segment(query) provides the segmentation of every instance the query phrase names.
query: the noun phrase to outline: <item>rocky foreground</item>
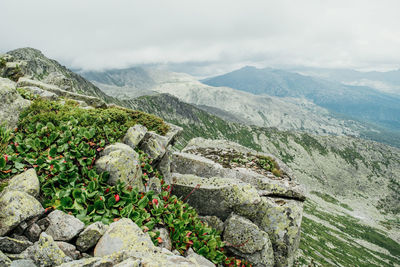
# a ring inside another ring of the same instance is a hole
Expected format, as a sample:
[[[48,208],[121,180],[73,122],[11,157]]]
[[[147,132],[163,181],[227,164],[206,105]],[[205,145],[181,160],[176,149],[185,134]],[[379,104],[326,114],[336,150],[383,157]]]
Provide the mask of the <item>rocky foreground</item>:
[[[95,132],[82,130],[82,142],[78,144],[90,154],[92,144],[98,149],[88,166],[97,172],[82,172],[87,163],[81,159],[75,161],[82,165],[77,169],[90,180],[87,190],[95,186],[104,173],[108,173],[105,184],[87,195],[67,183],[55,189],[55,194],[49,195],[48,179],[52,179],[57,171],[62,178],[64,164],[68,164],[67,152],[61,165],[50,165],[56,157],[62,156],[60,150],[53,144],[44,152],[50,163],[44,167],[32,164],[30,160],[22,161],[23,167],[4,158],[1,165],[3,174],[8,175],[7,184],[0,194],[0,266],[213,266],[226,256],[241,259],[253,266],[291,266],[297,249],[299,245],[304,196],[303,190],[296,182],[289,169],[277,158],[248,149],[231,142],[200,139],[194,139],[181,152],[174,152],[171,145],[183,129],[173,125],[168,125],[169,131],[163,135],[137,124],[128,128],[121,138],[102,147],[95,138]],[[57,108],[54,117],[70,105],[70,99],[74,100],[75,110],[78,114],[90,110],[99,110],[114,114],[126,112],[95,97],[82,95],[71,87],[60,88],[57,84],[40,82],[34,77],[20,76],[20,62],[13,64],[13,57],[7,57],[7,62],[3,64],[3,75],[13,78],[17,83],[7,79],[0,78],[0,94],[3,101],[0,107],[0,118],[9,128],[20,127],[19,114],[33,105],[47,101]],[[96,201],[85,209],[93,209],[90,213],[81,208],[83,195],[96,197]],[[52,136],[50,131],[47,137],[45,132],[54,127],[49,124],[39,126],[40,120],[36,126],[37,131],[44,134],[39,140]],[[176,229],[188,227],[189,221],[200,222],[193,230],[180,233],[183,237],[177,235]],[[26,142],[27,155],[37,155],[40,151],[40,140],[38,147]],[[137,206],[122,197],[124,193],[142,197]],[[71,137],[64,132],[59,132],[59,141]],[[135,210],[137,214],[146,214],[146,218],[136,218],[131,210]],[[118,194],[107,196],[108,190],[120,190]],[[7,166],[14,166],[16,175],[11,175]],[[225,261],[226,266],[237,266],[234,262]],[[57,81],[69,79],[56,74]],[[191,209],[185,202],[194,207],[196,212],[188,213]],[[145,165],[142,159],[143,154],[148,159]],[[14,141],[11,148],[19,151]],[[173,220],[171,212],[180,216]],[[162,176],[153,175],[153,169]],[[109,199],[103,205],[105,195]],[[170,210],[171,206],[180,210]],[[66,131],[64,125],[59,126]],[[75,142],[77,138],[69,140]]]

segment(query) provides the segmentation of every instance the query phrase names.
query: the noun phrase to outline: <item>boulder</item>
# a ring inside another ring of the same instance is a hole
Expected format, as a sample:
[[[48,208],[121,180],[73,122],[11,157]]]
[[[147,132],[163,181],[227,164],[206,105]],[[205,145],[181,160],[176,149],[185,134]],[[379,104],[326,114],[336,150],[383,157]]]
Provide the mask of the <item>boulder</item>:
[[[193,261],[197,263],[201,266],[208,267],[215,267],[215,264],[210,261],[204,257],[194,252],[192,248],[191,248],[187,251],[186,256],[186,258]]]
[[[39,195],[40,187],[39,179],[38,178],[35,170],[32,168],[20,174],[15,176],[10,180],[8,186],[3,190],[6,191],[21,191],[26,193],[34,197],[36,197]]]
[[[159,160],[165,155],[166,149],[168,145],[168,138],[164,136],[162,136],[150,131],[151,132],[147,132],[145,136],[139,146],[141,150],[142,150],[146,153],[152,158],[155,163],[160,161]]]
[[[42,230],[38,224],[36,223],[34,223],[29,226],[28,227],[25,231],[25,235],[29,240],[33,242],[37,241],[42,231]]]
[[[169,146],[166,151],[164,155],[158,164],[157,168],[162,176],[163,176],[164,182],[167,184],[171,184],[171,156],[172,158],[171,151],[172,147],[170,146]]]
[[[180,197],[187,198],[187,202],[197,210],[200,215],[212,215],[224,220],[234,211],[239,214],[244,215],[254,214],[256,209],[254,207],[260,203],[261,199],[258,195],[256,190],[251,185],[245,184],[235,179],[215,177],[211,178],[203,178],[193,175],[185,175],[174,173],[172,175],[172,182],[173,188],[172,193]]]
[[[18,191],[8,191],[0,195],[0,237],[6,234],[17,226],[22,222],[26,220],[34,217],[43,214],[44,210],[41,204],[33,197],[24,192]]]
[[[183,128],[176,125],[170,123],[166,123],[169,127],[169,131],[167,132],[165,136],[167,139],[167,144],[173,144],[178,136],[183,132]]]
[[[123,218],[118,221],[111,224],[109,228],[106,232],[100,239],[95,248],[94,253],[94,257],[101,257],[109,255],[124,250],[133,250],[139,252],[146,252],[150,253],[154,247],[154,245],[149,236],[142,231],[138,226],[129,219]]]
[[[129,128],[126,134],[123,139],[123,143],[130,146],[132,148],[136,148],[145,136],[147,132],[147,128],[144,126],[138,124],[134,126]]]
[[[96,169],[100,172],[108,171],[110,173],[110,177],[108,183],[115,185],[117,181],[121,181],[133,186],[137,187],[139,191],[143,191],[144,187],[142,181],[142,173],[141,168],[139,162],[139,156],[132,148],[125,144],[120,143],[116,143],[106,147],[101,157],[95,162]]]
[[[84,259],[76,260],[61,264],[59,267],[91,267],[96,266],[101,267],[105,266],[106,267],[111,267],[113,266],[111,261],[107,261],[105,262],[101,259],[103,258],[95,257],[90,257]]]
[[[60,265],[65,262],[71,261],[71,258],[67,257],[64,252],[60,249],[54,241],[53,238],[45,233],[41,233],[39,240],[35,244],[24,251],[21,255],[25,258],[29,258],[33,260],[37,265],[47,267]]]
[[[256,267],[267,266],[274,266],[274,258],[273,249],[268,234],[260,229],[259,227],[246,218],[234,214],[229,217],[225,223],[225,227],[223,237],[224,241],[226,242],[229,249],[235,254],[244,258],[250,262]]]
[[[48,215],[50,222],[48,227],[45,232],[52,237],[55,241],[69,241],[78,235],[84,228],[84,223],[78,219],[71,215],[69,215],[59,210],[55,210]]]
[[[30,101],[23,99],[17,91],[16,88],[16,83],[8,79],[0,77],[0,100],[1,98],[0,107],[0,120],[2,123],[6,123],[6,126],[11,129],[16,128],[19,117],[20,112],[22,111],[30,105]]]
[[[262,201],[258,208],[257,213],[250,219],[253,221],[264,231],[268,233],[274,249],[275,262],[277,266],[292,266],[297,248],[298,248],[300,240],[300,232],[303,209],[303,202],[289,199],[275,198],[273,199],[265,197],[261,197]]]
[[[32,245],[32,242],[28,241],[20,240],[14,238],[8,237],[0,237],[0,249],[2,252],[14,254],[18,254],[25,250],[28,247]]]
[[[80,252],[78,251],[77,250],[75,246],[69,243],[61,241],[57,241],[56,243],[57,245],[65,254],[67,256],[74,260],[77,260],[80,256]]]
[[[96,222],[86,227],[85,230],[80,233],[76,243],[77,248],[81,251],[84,252],[93,247],[97,244],[98,240],[102,237],[109,227],[101,222]]]
[[[151,267],[164,267],[175,266],[179,267],[200,266],[198,263],[191,259],[187,259],[181,256],[178,256],[169,251],[155,247],[148,234],[144,233],[138,226],[129,219],[123,218],[116,222],[112,223],[107,231],[99,241],[96,246],[94,252],[94,257],[103,257],[103,259],[110,259],[115,264],[122,262],[128,258],[140,259],[142,266]]]

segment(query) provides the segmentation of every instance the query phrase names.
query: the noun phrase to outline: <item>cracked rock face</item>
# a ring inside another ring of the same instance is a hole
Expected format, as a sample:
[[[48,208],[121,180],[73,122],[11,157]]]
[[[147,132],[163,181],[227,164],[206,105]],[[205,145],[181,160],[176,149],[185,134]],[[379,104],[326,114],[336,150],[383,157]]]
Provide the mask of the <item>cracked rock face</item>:
[[[195,208],[202,216],[215,216],[224,221],[224,237],[234,243],[240,241],[234,239],[248,235],[249,244],[238,247],[233,246],[229,249],[237,255],[245,258],[259,266],[291,266],[300,240],[300,229],[305,197],[302,187],[295,180],[290,169],[278,159],[273,156],[257,152],[232,142],[221,140],[207,140],[200,138],[194,138],[181,153],[173,153],[171,162],[173,193],[184,198],[189,195],[187,202]],[[251,239],[250,235],[257,235],[260,240]],[[246,229],[242,228],[241,225],[246,225]]]

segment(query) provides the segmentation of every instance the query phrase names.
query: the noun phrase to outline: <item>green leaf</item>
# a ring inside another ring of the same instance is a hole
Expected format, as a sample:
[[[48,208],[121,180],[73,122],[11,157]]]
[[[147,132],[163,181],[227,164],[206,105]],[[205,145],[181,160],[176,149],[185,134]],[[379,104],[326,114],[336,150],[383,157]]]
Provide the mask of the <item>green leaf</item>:
[[[71,208],[74,202],[73,202],[72,198],[68,197],[65,197],[61,198],[60,202],[62,207],[65,208]]]
[[[0,160],[0,169],[4,169],[6,165],[6,161],[4,157],[1,157]]]
[[[56,157],[57,153],[57,149],[58,148],[54,147],[50,149],[49,152],[49,156],[53,158]]]

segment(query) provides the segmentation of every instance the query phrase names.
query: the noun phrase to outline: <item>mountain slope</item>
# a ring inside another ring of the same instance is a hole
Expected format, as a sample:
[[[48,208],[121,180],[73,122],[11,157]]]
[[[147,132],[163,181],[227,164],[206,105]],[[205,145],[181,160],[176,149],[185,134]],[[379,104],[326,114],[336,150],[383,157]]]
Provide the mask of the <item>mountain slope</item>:
[[[293,73],[269,68],[263,69],[258,69],[254,67],[244,67],[244,68],[219,76],[203,80],[204,83],[213,86],[226,86],[240,90],[260,95],[265,94],[282,97],[304,97],[314,102],[314,103],[331,111],[353,117],[358,119],[375,123],[393,130],[400,130],[400,97],[398,96],[384,93],[365,86],[351,86],[301,75],[297,73]]]
[[[185,102],[205,107],[212,107],[210,111],[218,114],[229,113],[230,116],[223,115],[225,118],[251,125],[251,124],[268,127],[276,127],[280,129],[291,130],[302,130],[314,133],[323,134],[336,134],[357,135],[366,128],[355,121],[344,119],[338,119],[326,110],[315,105],[306,99],[284,98],[256,95],[225,87],[215,87],[204,85],[189,75],[164,71],[153,69],[142,69],[147,72],[145,78],[141,77],[137,83],[135,79],[138,75],[137,67],[134,69],[108,71],[104,72],[105,79],[96,77],[102,77],[100,73],[94,75],[90,73],[83,73],[84,76],[90,79],[98,79],[93,82],[107,82],[112,84],[99,84],[100,87],[113,96],[121,98],[126,97],[136,97],[141,84],[152,85],[151,87],[144,87],[143,90],[149,90],[173,95]],[[114,87],[122,84],[123,87]],[[148,81],[143,83],[143,79]]]
[[[335,264],[342,266],[391,266],[395,263],[400,264],[400,222],[399,211],[400,201],[399,197],[400,187],[400,150],[374,142],[350,137],[326,136],[319,136],[302,133],[279,131],[275,129],[243,125],[225,121],[189,104],[184,103],[172,96],[163,94],[124,101],[123,105],[152,113],[184,128],[184,134],[176,146],[183,147],[189,139],[198,136],[209,138],[224,138],[258,150],[274,154],[283,160],[293,171],[299,182],[306,185],[310,195],[306,203],[302,231],[301,251],[299,257],[299,263],[313,262],[324,266]]]
[[[107,102],[113,101],[113,99],[107,95],[97,87],[79,75],[71,71],[54,60],[50,59],[43,55],[41,51],[31,48],[20,48],[7,52],[7,54],[13,57],[15,61],[20,61],[20,67],[23,75],[30,76],[34,79],[46,82],[47,83],[56,85],[65,90],[87,95],[99,97]]]

